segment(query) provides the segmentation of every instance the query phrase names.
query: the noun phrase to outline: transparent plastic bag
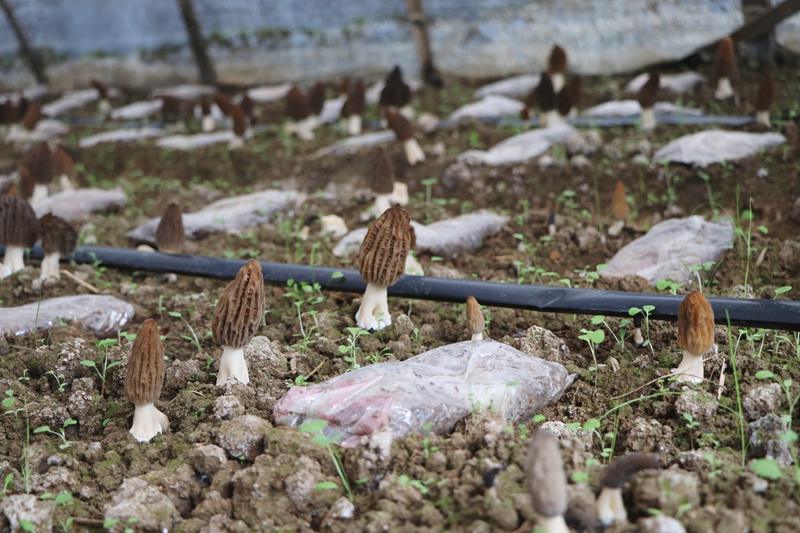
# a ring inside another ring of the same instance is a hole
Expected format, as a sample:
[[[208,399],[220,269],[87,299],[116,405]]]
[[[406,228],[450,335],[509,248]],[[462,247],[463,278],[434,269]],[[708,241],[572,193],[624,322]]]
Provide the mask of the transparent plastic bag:
[[[653,157],[653,163],[659,163],[665,160],[675,162],[705,167],[710,164],[739,159],[753,155],[766,148],[786,143],[786,138],[778,133],[755,133],[719,130],[708,130],[683,136],[669,143],[657,151]]]
[[[20,336],[30,334],[35,328],[48,329],[57,325],[59,320],[92,332],[98,337],[106,337],[116,333],[135,316],[134,305],[109,295],[76,295],[48,299],[18,307],[0,309],[0,331]]]
[[[294,426],[316,419],[327,420],[325,431],[330,437],[341,438],[344,446],[354,445],[361,436],[389,430],[395,438],[411,433],[444,432],[450,430],[456,422],[479,407],[490,408],[502,414],[509,423],[527,423],[543,407],[558,400],[574,379],[562,365],[527,354],[505,344],[488,340],[475,342],[469,341],[444,346],[421,354],[404,361],[373,364],[342,375],[317,385],[291,388],[276,404],[274,414],[277,423]]]

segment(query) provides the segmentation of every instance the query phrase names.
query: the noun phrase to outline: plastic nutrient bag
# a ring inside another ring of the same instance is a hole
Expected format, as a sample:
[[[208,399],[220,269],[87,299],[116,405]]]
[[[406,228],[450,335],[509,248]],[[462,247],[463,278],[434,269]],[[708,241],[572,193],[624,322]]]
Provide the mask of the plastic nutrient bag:
[[[395,439],[410,433],[447,432],[462,418],[478,408],[491,408],[503,415],[510,424],[526,423],[545,406],[558,400],[575,378],[559,363],[549,362],[493,340],[464,342],[448,345],[420,354],[405,361],[372,364],[316,385],[291,388],[276,404],[274,413],[277,424],[296,426],[311,420],[320,419],[327,421],[324,432],[335,438],[341,437],[343,446],[355,445],[361,436],[389,430]]]
[[[690,71],[690,72],[675,74],[660,74],[659,89],[679,94],[692,90],[696,85],[705,81],[705,77],[698,73]],[[642,88],[649,78],[649,73],[642,73],[630,81],[625,87],[625,91],[629,93],[636,93]]]
[[[358,148],[372,146],[392,141],[396,139],[394,132],[390,130],[381,130],[383,131],[372,132],[347,138],[336,142],[326,147],[317,150],[311,157],[316,158],[326,155],[343,153],[349,151],[353,151]]]
[[[518,116],[524,107],[524,104],[518,100],[500,95],[491,95],[491,94],[478,101],[464,105],[453,112],[447,119],[447,121],[456,121],[464,119],[477,118],[493,118],[505,116]]]
[[[755,154],[763,149],[785,143],[786,139],[783,135],[776,133],[751,133],[735,131],[715,130],[708,130],[683,136],[667,144],[655,153],[652,160],[655,164],[665,160],[672,162],[682,163],[704,167],[710,164],[739,159]]]
[[[225,142],[230,142],[236,135],[230,130],[218,132],[193,134],[189,135],[175,135],[163,137],[156,141],[156,145],[163,148],[186,151],[195,150],[199,148]]]
[[[551,145],[564,143],[566,139],[578,131],[567,125],[535,129],[506,139],[487,151],[477,150],[469,150],[457,156],[459,161],[465,160],[470,163],[481,163],[492,166],[523,161],[542,155]]]
[[[638,116],[641,112],[641,106],[637,100],[620,100],[618,101],[611,101],[602,103],[585,110],[584,115],[592,117],[621,117]],[[669,102],[656,102],[654,105],[654,110],[656,114],[673,114],[678,115],[701,116],[703,112],[699,109],[691,108],[676,105]]]
[[[710,222],[697,215],[681,219],[670,219],[655,225],[644,235],[631,242],[618,251],[608,263],[606,269],[600,271],[601,275],[616,278],[631,274],[640,275],[654,285],[660,280],[670,280],[678,282],[691,282],[690,272],[687,267],[697,266],[710,261],[717,261],[731,246],[734,235],[733,227],[728,219],[723,219],[719,222]]]
[[[166,130],[152,127],[143,127],[141,128],[126,128],[108,131],[82,138],[78,143],[79,147],[84,148],[91,147],[101,143],[110,142],[127,142],[136,141],[163,136]]]
[[[116,333],[135,316],[135,308],[129,303],[109,295],[75,295],[48,299],[18,307],[0,309],[0,331],[20,336],[29,334],[34,328],[47,329],[57,325],[60,320],[92,332],[98,337],[106,337]]]
[[[533,75],[519,75],[486,85],[479,88],[474,93],[474,98],[483,98],[490,95],[519,96],[525,96],[536,87],[539,85],[541,77],[538,73]]]
[[[126,204],[127,197],[123,189],[119,188],[112,189],[83,188],[72,190],[65,190],[52,195],[32,205],[38,217],[51,213],[68,221],[76,219],[87,213],[97,211],[113,211],[122,207]]]

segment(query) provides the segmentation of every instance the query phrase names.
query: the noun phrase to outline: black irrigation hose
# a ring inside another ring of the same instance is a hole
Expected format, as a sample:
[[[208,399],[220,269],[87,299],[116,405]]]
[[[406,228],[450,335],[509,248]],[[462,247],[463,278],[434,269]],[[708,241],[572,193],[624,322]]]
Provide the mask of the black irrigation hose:
[[[404,276],[388,290],[390,296],[448,302],[463,303],[471,294],[483,305],[548,312],[592,315],[629,316],[629,309],[636,307],[655,306],[648,316],[656,320],[677,320],[678,306],[684,297],[667,295],[632,293],[615,291],[539,286],[467,280],[446,279],[420,276]],[[229,279],[233,279],[245,261],[204,256],[176,255],[103,247],[79,246],[72,259],[77,262],[130,269]],[[709,298],[718,324],[726,324],[728,316],[732,325],[795,331],[800,331],[800,302],[756,299]],[[358,293],[363,293],[366,286],[357,270],[261,262],[266,283],[285,285],[289,279],[307,283],[319,283],[324,290]],[[44,255],[38,243],[31,253],[32,258],[41,259]]]

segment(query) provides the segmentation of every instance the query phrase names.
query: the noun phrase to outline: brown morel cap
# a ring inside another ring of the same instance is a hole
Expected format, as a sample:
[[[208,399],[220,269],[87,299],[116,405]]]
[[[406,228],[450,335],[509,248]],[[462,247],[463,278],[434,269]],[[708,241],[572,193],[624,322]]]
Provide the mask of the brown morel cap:
[[[548,73],[565,73],[567,66],[567,56],[565,50],[559,46],[555,44],[548,59]]]
[[[53,155],[47,142],[42,141],[33,146],[26,155],[25,164],[34,183],[39,184],[50,184],[53,180],[55,167]]]
[[[308,93],[308,101],[312,114],[316,115],[320,115],[324,106],[326,91],[325,85],[321,82],[317,82]]]
[[[244,111],[241,106],[237,105],[231,105],[231,116],[233,124],[233,130],[234,134],[238,137],[243,137],[245,133],[246,129],[246,123],[247,117]]]
[[[538,85],[532,89],[525,98],[524,103],[526,107],[524,110],[532,109],[538,106],[538,101],[539,85]],[[523,118],[528,118],[527,116]]]
[[[168,205],[163,213],[155,234],[156,243],[159,251],[164,253],[181,254],[184,252],[185,239],[185,234],[181,210],[177,203],[173,202]]]
[[[473,296],[469,296],[466,301],[467,328],[470,334],[473,335],[484,331],[485,323],[485,319],[479,304]]]
[[[254,113],[255,107],[255,101],[247,95],[245,95],[241,100],[239,105],[244,113],[248,118],[252,118]]]
[[[554,436],[546,431],[539,429],[532,435],[525,462],[525,469],[528,487],[532,500],[534,510],[539,514],[546,517],[552,517],[565,514],[568,502],[566,477],[558,444]]]
[[[409,251],[411,238],[410,221],[410,214],[397,203],[395,206],[385,212],[370,226],[360,247],[358,258],[360,275],[368,283],[384,287],[392,286],[403,273],[405,268],[405,261]]]
[[[393,130],[399,140],[406,141],[414,137],[413,127],[406,117],[398,113],[387,110],[385,115],[389,128]]]
[[[569,95],[572,106],[577,108],[580,104],[582,100],[583,90],[583,82],[582,77],[578,75],[573,75],[566,86],[568,96]]]
[[[125,396],[136,405],[154,403],[160,395],[165,374],[164,349],[160,337],[158,327],[154,319],[150,318],[144,321],[137,334],[132,347],[125,382]]]
[[[388,75],[385,81],[384,87],[381,92],[378,105],[391,107],[400,108],[406,105],[410,102],[411,95],[410,88],[403,80],[402,73],[399,66],[395,66],[393,70]]]
[[[202,96],[200,100],[201,115],[205,116],[210,115],[211,111],[210,106],[210,102],[206,96]]]
[[[715,73],[718,78],[730,78],[733,72],[735,64],[734,46],[733,41],[730,37],[724,37],[719,43],[717,49],[715,61]]]
[[[564,87],[557,95],[556,100],[558,113],[562,116],[567,116],[572,108],[572,102],[567,87]]]
[[[612,200],[612,217],[618,220],[623,220],[627,218],[630,212],[624,185],[621,180],[616,183],[615,191]]]
[[[221,111],[225,116],[230,116],[231,111],[232,103],[229,97],[225,94],[220,92],[216,92],[214,96],[214,101]]]
[[[50,254],[57,253],[62,257],[69,257],[74,251],[77,244],[78,232],[70,223],[63,219],[49,212],[39,219],[39,235],[42,243],[42,247],[45,254]]]
[[[74,160],[72,155],[62,146],[58,146],[55,153],[55,174],[59,176],[63,175],[72,176],[74,168]]]
[[[764,73],[758,86],[755,104],[756,111],[762,112],[767,111],[774,101],[776,94],[773,81],[771,77],[768,73]]]
[[[699,355],[706,353],[714,346],[714,312],[706,297],[701,292],[693,291],[684,298],[679,307],[678,316],[678,345],[692,354]]]
[[[95,88],[99,93],[101,98],[108,98],[108,85],[96,79],[92,79],[90,82],[91,87]]]
[[[642,109],[651,109],[655,104],[658,93],[660,82],[660,75],[656,72],[650,73],[650,75],[646,83],[643,85],[638,94],[637,99]]]
[[[341,81],[339,85],[339,91],[340,95],[348,95],[350,92],[350,87],[351,81],[349,77],[346,76],[341,79]]]
[[[542,73],[539,84],[536,91],[539,108],[544,112],[548,112],[554,110],[556,106],[556,98],[551,77],[546,73]]]
[[[251,259],[242,267],[234,280],[226,286],[217,303],[211,325],[214,341],[224,346],[235,348],[242,348],[248,344],[258,329],[266,306],[262,270],[258,261]]]
[[[349,94],[343,106],[342,112],[342,116],[348,117],[352,115],[363,115],[366,105],[365,88],[363,80],[359,78],[356,82]]]
[[[392,164],[387,152],[383,147],[376,148],[375,164],[370,185],[373,191],[377,194],[386,195],[391,193],[394,187],[395,177]]]
[[[308,100],[301,90],[295,86],[288,91],[286,98],[287,112],[291,119],[295,121],[301,121],[309,117],[311,113],[311,109]]]
[[[23,125],[25,129],[29,130],[33,130],[36,126],[39,121],[43,116],[41,111],[42,103],[37,101],[31,104],[27,109],[24,115],[23,121]]]
[[[32,197],[34,188],[34,184],[33,180],[30,175],[30,172],[27,167],[23,166],[20,170],[20,176],[18,184],[17,193],[19,197],[24,199],[28,199]]]
[[[38,219],[33,209],[27,201],[17,197],[6,196],[0,199],[0,244],[29,248],[33,246],[37,239],[37,233]]]
[[[660,469],[661,467],[659,454],[643,453],[634,452],[626,455],[617,459],[604,469],[599,480],[602,487],[612,488],[617,489],[623,487],[632,476],[642,470],[649,469]]]

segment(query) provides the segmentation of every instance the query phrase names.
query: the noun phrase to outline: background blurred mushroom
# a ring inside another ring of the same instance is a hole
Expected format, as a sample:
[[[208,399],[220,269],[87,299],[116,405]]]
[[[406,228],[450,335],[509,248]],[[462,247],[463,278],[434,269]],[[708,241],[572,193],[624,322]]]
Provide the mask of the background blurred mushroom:
[[[675,371],[678,381],[684,381],[697,383],[703,381],[704,376],[703,355],[712,349],[714,345],[714,312],[706,297],[700,291],[693,291],[684,298],[679,307],[678,316],[678,345],[685,350],[681,363]]]
[[[565,50],[561,47],[557,45],[554,45],[548,59],[548,67],[547,72],[551,79],[554,92],[557,93],[561,91],[565,84],[565,76],[567,69],[567,56]]]
[[[60,274],[59,262],[61,257],[65,258],[71,256],[75,249],[77,244],[78,232],[69,222],[49,212],[39,219],[39,233],[44,254],[41,264],[41,279],[51,278],[60,279]]]
[[[112,107],[109,98],[109,90],[108,85],[96,79],[92,79],[89,84],[98,91],[99,99],[97,109],[99,113],[105,117],[111,113]]]
[[[617,459],[604,469],[600,477],[601,491],[596,501],[595,506],[598,518],[603,526],[608,526],[613,522],[627,520],[627,514],[622,497],[622,488],[632,476],[645,469],[660,469],[660,459],[657,454],[643,453],[630,453]]]
[[[245,135],[247,128],[247,117],[243,109],[238,105],[232,105],[231,110],[232,129],[235,136],[229,141],[229,149],[238,149],[244,146],[245,139]]]
[[[171,202],[164,211],[158,225],[155,235],[155,239],[159,252],[174,254],[180,254],[184,253],[185,241],[185,233],[181,211],[177,203]]]
[[[373,216],[378,217],[391,207],[389,198],[394,189],[395,178],[394,171],[391,161],[387,152],[383,147],[377,147],[375,154],[375,161],[370,181],[371,189],[376,194],[372,212]]]
[[[715,72],[718,79],[717,84],[717,88],[714,95],[715,99],[722,100],[732,97],[735,94],[732,88],[730,79],[733,73],[735,66],[734,44],[731,37],[725,37],[719,43],[717,49],[715,63]]]
[[[614,221],[610,226],[607,233],[611,236],[618,236],[625,224],[626,220],[629,215],[630,211],[627,199],[624,185],[621,181],[617,181],[614,194],[612,200],[612,216]]]
[[[477,301],[473,296],[469,296],[466,301],[467,328],[471,336],[471,341],[483,341],[483,332],[485,328],[485,319],[479,303]]]
[[[74,170],[74,160],[71,154],[62,146],[57,146],[55,153],[55,175],[58,177],[60,189],[65,190],[74,190],[75,186],[72,177]]]
[[[383,124],[384,118],[388,124],[387,111],[393,111],[401,114],[410,120],[413,119],[413,111],[410,106],[411,96],[411,90],[409,85],[404,82],[401,70],[399,66],[395,66],[392,71],[388,74],[385,80],[384,86],[380,93],[379,102]]]
[[[137,334],[132,346],[125,382],[125,395],[135,406],[133,422],[130,432],[138,442],[148,442],[156,435],[168,430],[170,425],[167,416],[156,408],[154,404],[160,395],[165,375],[164,350],[156,323],[152,318],[148,318],[142,325]]]
[[[298,87],[294,86],[288,92],[286,96],[286,104],[287,112],[292,121],[284,126],[285,130],[294,134],[302,140],[309,141],[314,138],[314,130],[317,125],[317,121],[316,117],[312,115],[310,104],[306,96]]]
[[[541,127],[550,127],[555,126],[561,123],[556,106],[556,95],[551,78],[547,73],[542,73],[540,81],[536,92],[540,113],[539,118]]]
[[[525,470],[528,487],[532,500],[534,510],[537,514],[537,527],[542,529],[547,533],[570,533],[563,516],[566,511],[568,503],[567,482],[558,443],[553,435],[543,429],[538,429],[531,438],[525,462]]]
[[[55,163],[53,155],[47,142],[39,142],[32,147],[25,156],[25,165],[32,180],[34,185],[31,203],[34,204],[47,198],[49,193],[49,185],[53,180],[55,168]]]
[[[359,78],[350,91],[343,105],[341,114],[342,118],[346,120],[347,124],[346,127],[349,135],[360,135],[362,131],[362,118],[365,110],[366,104],[365,88],[363,80]]]
[[[412,165],[425,160],[425,154],[414,136],[413,127],[406,117],[398,113],[391,111],[386,111],[386,118],[389,128],[393,130],[398,139],[402,141],[408,163]]]
[[[0,243],[6,246],[3,262],[11,274],[24,269],[24,253],[26,249],[33,247],[37,239],[37,232],[38,220],[34,211],[28,202],[18,197],[7,196],[0,199]]]
[[[637,99],[641,107],[640,124],[640,130],[645,131],[653,130],[656,126],[656,121],[654,107],[657,98],[660,82],[660,76],[657,72],[651,73],[647,81],[638,92]]]
[[[765,126],[771,127],[771,123],[769,113],[769,109],[775,99],[776,94],[773,81],[771,77],[768,73],[764,73],[761,79],[758,87],[755,101],[756,117],[756,122]]]

